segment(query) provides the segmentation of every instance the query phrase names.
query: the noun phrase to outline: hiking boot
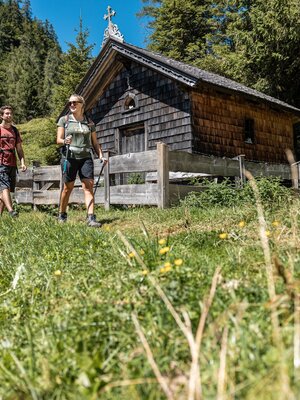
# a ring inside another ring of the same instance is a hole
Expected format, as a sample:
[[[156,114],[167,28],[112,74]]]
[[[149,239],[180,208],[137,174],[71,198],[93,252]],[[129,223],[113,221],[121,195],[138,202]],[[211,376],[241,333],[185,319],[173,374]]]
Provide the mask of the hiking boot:
[[[87,225],[91,227],[97,227],[95,228],[101,227],[101,223],[96,220],[96,218],[95,214],[89,214],[87,218]]]
[[[18,217],[18,213],[15,211],[13,210],[9,212],[9,215],[13,218],[17,218]]]
[[[66,223],[67,221],[67,213],[65,212],[61,213],[59,213],[58,218],[58,222],[61,223]]]

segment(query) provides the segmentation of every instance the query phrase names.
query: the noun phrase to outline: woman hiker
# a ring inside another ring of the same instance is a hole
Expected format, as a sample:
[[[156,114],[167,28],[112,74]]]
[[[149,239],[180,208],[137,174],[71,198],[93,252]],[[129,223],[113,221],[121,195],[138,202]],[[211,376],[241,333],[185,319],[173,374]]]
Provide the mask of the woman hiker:
[[[98,157],[105,163],[108,162],[104,159],[101,147],[97,140],[96,132],[94,123],[87,118],[84,112],[85,104],[84,98],[76,94],[72,94],[69,100],[69,113],[58,120],[57,127],[57,144],[64,145],[62,153],[61,165],[63,173],[63,187],[61,195],[58,221],[63,223],[67,221],[67,208],[70,196],[73,189],[77,173],[78,173],[81,181],[84,194],[85,204],[87,208],[87,225],[93,227],[100,227],[101,223],[97,221],[94,212],[94,195],[93,191],[94,179],[94,165],[91,150],[93,147]]]

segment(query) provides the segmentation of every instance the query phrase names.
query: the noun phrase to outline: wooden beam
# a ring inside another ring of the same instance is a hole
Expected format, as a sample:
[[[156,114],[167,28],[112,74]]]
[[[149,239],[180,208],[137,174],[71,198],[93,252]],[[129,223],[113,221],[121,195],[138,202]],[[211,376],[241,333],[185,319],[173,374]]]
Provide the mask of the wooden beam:
[[[109,152],[106,152],[104,156],[108,161],[104,169],[104,204],[105,210],[107,210],[108,211],[110,207],[110,175],[111,159],[113,158],[109,158]]]
[[[157,143],[157,180],[159,195],[158,200],[158,204],[157,202],[158,207],[163,209],[169,207],[169,153],[168,146],[163,143]]]
[[[111,186],[110,191],[110,204],[125,204],[153,205],[157,205],[159,200],[158,191],[158,185],[154,184],[135,184],[131,185],[125,185]]]
[[[129,153],[122,155],[114,156],[110,158],[110,174],[129,172],[133,173],[137,172],[150,171],[155,171],[157,168],[157,150],[150,150],[152,151],[147,151],[135,153]]]

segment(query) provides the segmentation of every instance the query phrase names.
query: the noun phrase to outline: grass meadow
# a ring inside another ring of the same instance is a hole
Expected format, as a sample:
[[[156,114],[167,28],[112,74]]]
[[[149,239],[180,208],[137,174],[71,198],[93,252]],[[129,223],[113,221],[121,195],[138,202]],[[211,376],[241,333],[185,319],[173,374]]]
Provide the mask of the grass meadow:
[[[298,399],[300,391],[300,321],[299,278],[300,272],[299,199],[289,195],[269,197],[261,191],[263,210],[250,199],[240,202],[223,190],[225,199],[202,198],[202,207],[192,196],[179,206],[165,210],[143,207],[105,211],[99,207],[96,214],[103,223],[102,229],[90,229],[85,224],[84,210],[74,208],[70,210],[68,224],[58,224],[55,219],[55,209],[46,209],[35,212],[21,207],[19,219],[13,221],[5,213],[0,220],[0,396],[0,400],[25,399],[101,399],[105,400],[212,399]]]

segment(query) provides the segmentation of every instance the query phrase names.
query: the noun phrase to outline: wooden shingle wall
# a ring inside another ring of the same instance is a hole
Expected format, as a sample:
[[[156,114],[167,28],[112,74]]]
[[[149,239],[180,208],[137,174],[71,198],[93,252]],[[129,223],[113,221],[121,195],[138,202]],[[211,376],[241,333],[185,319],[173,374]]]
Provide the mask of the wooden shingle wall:
[[[97,134],[104,151],[110,150],[118,152],[118,140],[119,130],[134,125],[144,125],[147,142],[146,150],[155,149],[157,142],[163,142],[169,145],[171,150],[179,150],[192,151],[192,139],[189,95],[183,90],[174,81],[136,63],[132,63],[129,72],[124,68],[108,85],[101,98],[97,99],[97,104],[92,110],[88,110],[93,120],[96,124]],[[129,94],[134,94],[137,108],[128,111],[124,109],[125,100]]]
[[[256,161],[277,162],[275,163],[287,162],[285,151],[286,148],[293,149],[293,123],[291,114],[272,108],[266,104],[249,100],[238,94],[229,94],[219,92],[212,88],[203,88],[197,92],[195,91],[191,94],[192,100],[192,114],[194,138],[193,147],[193,152],[219,156],[234,157],[241,154],[245,155],[246,159]],[[245,118],[254,119],[255,144],[249,144],[245,143],[244,129]]]

